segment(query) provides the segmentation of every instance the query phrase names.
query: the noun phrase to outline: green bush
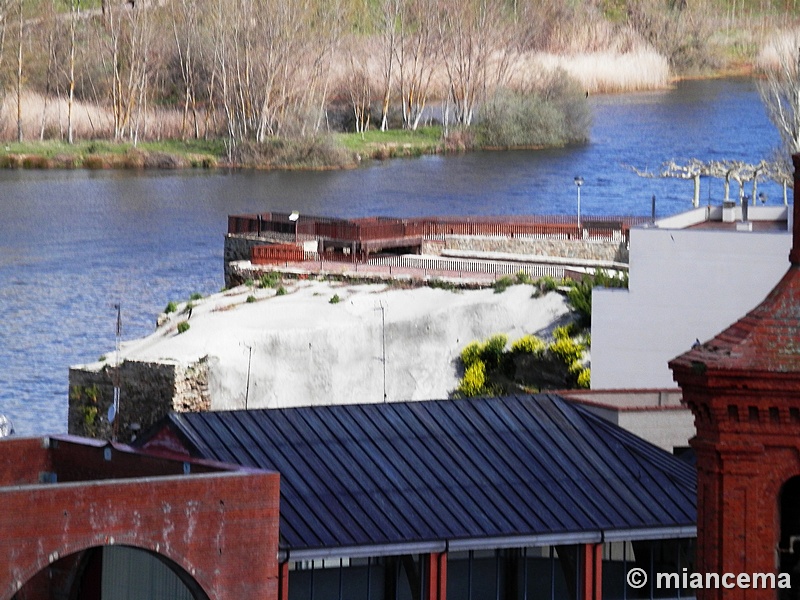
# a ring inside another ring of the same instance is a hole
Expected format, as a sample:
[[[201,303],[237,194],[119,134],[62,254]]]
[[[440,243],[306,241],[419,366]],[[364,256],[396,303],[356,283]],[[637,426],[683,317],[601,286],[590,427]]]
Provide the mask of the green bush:
[[[523,271],[519,271],[516,276],[516,284],[531,284],[532,282],[531,278],[527,273]]]
[[[248,295],[246,299],[246,303],[252,303],[256,302],[256,297],[253,295]]]
[[[272,288],[276,286],[280,282],[281,278],[280,273],[274,271],[266,273],[261,276],[259,281],[261,288]]]
[[[612,276],[603,270],[599,270],[593,275],[587,275],[581,278],[581,280],[575,283],[568,293],[567,297],[573,309],[578,315],[578,322],[581,327],[589,327],[591,323],[592,299],[592,291],[594,287],[615,288],[628,288],[628,275],[625,273],[619,276]]]
[[[276,291],[276,295],[279,296],[285,295],[287,292],[287,291],[284,286],[283,287],[282,285],[278,287]]]
[[[459,384],[457,391],[460,395],[467,397],[473,397],[481,395],[485,393],[486,379],[486,366],[481,360],[477,360],[466,369],[464,375]]]
[[[182,321],[178,323],[177,328],[178,334],[182,334],[190,329],[190,325],[188,321]]]
[[[580,84],[562,70],[556,70],[546,77],[540,89],[523,92],[501,88],[482,107],[480,120],[477,126],[479,144],[485,147],[502,148],[515,148],[553,146],[561,146],[568,143],[583,142],[588,139],[591,122],[591,112],[585,93]]]
[[[475,363],[480,360],[483,346],[480,342],[474,341],[466,346],[462,351],[460,357],[465,367],[468,368]]]
[[[339,294],[335,294],[329,299],[329,303],[332,304],[338,304],[341,300],[341,298],[337,295]]]
[[[436,289],[443,289],[447,290],[452,291],[456,289],[456,285],[450,282],[444,281],[438,278],[428,279],[427,283],[428,287]]]
[[[191,301],[195,301],[199,300],[203,298],[203,295],[199,293],[196,292],[191,294],[190,299]]]
[[[511,350],[514,353],[521,354],[540,355],[546,350],[546,345],[543,340],[533,335],[526,335],[512,343]]]
[[[164,311],[167,314],[176,312],[177,308],[177,306],[175,302],[169,301]]]
[[[503,276],[497,280],[494,284],[494,293],[501,293],[507,290],[510,286],[514,285],[514,279],[508,276]]]
[[[583,345],[570,338],[567,337],[554,340],[548,347],[548,350],[555,356],[559,358],[567,367],[571,367],[575,363],[579,362],[583,355],[585,348]]]
[[[482,348],[480,358],[485,362],[487,367],[491,368],[495,368],[500,365],[508,340],[507,334],[497,334],[487,339]]]
[[[588,389],[590,388],[591,372],[590,368],[583,368],[578,375],[577,380],[577,385],[579,388]]]

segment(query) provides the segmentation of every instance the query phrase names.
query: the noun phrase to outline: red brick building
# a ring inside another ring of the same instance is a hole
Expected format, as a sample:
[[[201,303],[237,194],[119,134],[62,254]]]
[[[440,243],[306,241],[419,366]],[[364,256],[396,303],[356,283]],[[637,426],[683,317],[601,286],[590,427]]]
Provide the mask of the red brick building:
[[[152,557],[159,566],[166,565],[177,577],[187,597],[199,599],[277,599],[279,474],[187,458],[183,460],[149,456],[126,446],[65,436],[36,439],[7,439],[0,441],[0,532],[0,600],[63,598],[99,599],[109,578],[104,576],[104,549],[124,549],[134,556]]]
[[[795,167],[793,244],[788,272],[763,302],[744,317],[714,338],[694,348],[670,362],[674,377],[683,390],[684,399],[695,415],[697,434],[692,443],[697,455],[698,485],[698,543],[696,572],[701,573],[754,573],[791,574],[792,588],[800,585],[800,505],[800,177],[800,154],[793,157]],[[750,600],[783,597],[776,589],[698,589],[697,599],[746,598]]]

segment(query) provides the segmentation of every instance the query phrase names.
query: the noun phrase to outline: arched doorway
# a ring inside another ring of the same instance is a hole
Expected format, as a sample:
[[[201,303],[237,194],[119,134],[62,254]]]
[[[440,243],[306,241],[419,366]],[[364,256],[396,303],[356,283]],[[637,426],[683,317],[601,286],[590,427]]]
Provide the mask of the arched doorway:
[[[156,598],[167,600],[208,600],[208,596],[191,576],[176,563],[159,554],[136,547],[116,545],[95,547],[60,559],[35,576],[19,590],[14,600],[23,600],[49,598],[67,598],[71,600],[149,600]]]
[[[780,573],[790,573],[792,592],[800,588],[800,476],[794,476],[786,481],[781,488],[779,500],[780,520],[780,537],[778,542],[779,562]],[[787,594],[779,598],[795,598],[796,596],[787,593],[791,590],[786,590]]]

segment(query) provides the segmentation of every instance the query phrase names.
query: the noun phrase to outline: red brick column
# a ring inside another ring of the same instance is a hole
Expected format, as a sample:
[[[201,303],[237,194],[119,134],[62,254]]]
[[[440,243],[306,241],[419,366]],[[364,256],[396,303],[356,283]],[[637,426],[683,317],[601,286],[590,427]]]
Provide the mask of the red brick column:
[[[581,590],[581,600],[602,600],[602,544],[584,544],[580,548]]]
[[[443,553],[434,553],[426,555],[426,569],[428,576],[426,581],[425,594],[425,600],[446,600],[447,562],[447,552]]]

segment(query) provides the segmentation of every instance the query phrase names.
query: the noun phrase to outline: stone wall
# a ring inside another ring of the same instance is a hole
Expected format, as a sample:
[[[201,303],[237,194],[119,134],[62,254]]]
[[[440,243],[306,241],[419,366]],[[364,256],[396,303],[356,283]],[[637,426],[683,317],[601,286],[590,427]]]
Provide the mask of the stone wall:
[[[251,256],[251,248],[275,243],[292,243],[296,240],[293,234],[284,234],[273,232],[263,232],[260,236],[255,234],[226,234],[224,245],[224,273],[226,286],[230,287],[241,282],[235,279],[229,266],[231,262],[240,261],[249,261]]]
[[[445,236],[445,240],[427,240],[423,242],[423,254],[439,255],[444,250],[492,252],[598,260],[628,263],[630,254],[625,240],[610,241],[596,240],[561,240],[549,238],[542,238],[483,236]]]
[[[144,428],[157,421],[171,411],[183,412],[209,410],[211,405],[208,389],[208,360],[204,358],[192,365],[184,366],[173,361],[153,362],[123,361],[120,370],[120,410],[117,432],[119,441],[130,441],[136,433],[136,424]],[[107,439],[111,439],[113,428],[107,417],[109,408],[113,402],[114,370],[113,365],[105,365],[98,369],[93,367],[71,367],[69,374],[69,393],[68,430],[70,434]]]

